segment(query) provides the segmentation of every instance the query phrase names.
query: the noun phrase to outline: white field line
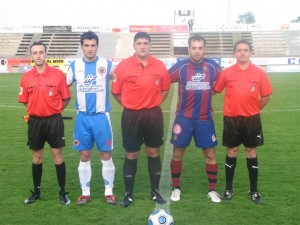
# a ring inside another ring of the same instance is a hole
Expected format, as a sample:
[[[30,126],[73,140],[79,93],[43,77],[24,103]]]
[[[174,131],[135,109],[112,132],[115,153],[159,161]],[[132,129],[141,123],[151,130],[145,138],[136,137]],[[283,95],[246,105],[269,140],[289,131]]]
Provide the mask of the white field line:
[[[170,163],[172,158],[173,148],[172,144],[170,142],[171,137],[171,133],[175,116],[176,105],[177,99],[177,93],[178,93],[177,89],[178,89],[177,85],[174,85],[174,89],[172,99],[171,105],[169,113],[170,113],[169,125],[166,139],[165,140],[165,144],[164,155],[162,163],[162,167],[160,183],[160,192],[167,202],[165,205],[162,205],[156,204],[157,209],[158,208],[162,208],[166,209],[170,211],[170,202],[171,184]]]

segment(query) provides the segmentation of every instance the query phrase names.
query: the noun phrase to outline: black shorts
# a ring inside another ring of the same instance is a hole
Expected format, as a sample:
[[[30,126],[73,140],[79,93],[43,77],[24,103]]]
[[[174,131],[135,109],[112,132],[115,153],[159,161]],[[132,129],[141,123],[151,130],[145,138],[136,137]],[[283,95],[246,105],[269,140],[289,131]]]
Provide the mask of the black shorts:
[[[160,107],[154,107],[156,108],[136,110],[124,109],[122,116],[121,127],[122,125],[123,147],[129,152],[135,152],[140,150],[142,144],[145,143],[146,146],[154,148],[157,148],[163,144],[163,117],[162,112]]]
[[[41,117],[29,116],[28,123],[28,144],[30,149],[33,150],[39,150],[43,148],[46,141],[50,146],[52,148],[60,148],[65,146],[64,131],[64,125],[63,120],[61,114],[57,114],[47,117]]]
[[[240,117],[230,117],[224,116],[223,120],[224,124],[222,145],[231,148],[236,147],[242,144],[246,147],[251,148],[255,148],[255,147],[263,145],[264,141],[263,136],[260,114],[248,117],[238,116]]]

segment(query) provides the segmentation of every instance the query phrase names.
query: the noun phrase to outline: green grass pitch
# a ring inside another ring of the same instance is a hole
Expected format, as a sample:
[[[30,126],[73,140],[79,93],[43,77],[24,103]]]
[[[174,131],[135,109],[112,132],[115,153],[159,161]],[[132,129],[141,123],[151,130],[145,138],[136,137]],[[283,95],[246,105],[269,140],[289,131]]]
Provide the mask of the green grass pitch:
[[[248,196],[249,183],[244,152],[241,147],[234,181],[235,197],[230,202],[211,203],[207,196],[207,180],[203,155],[192,143],[185,157],[182,178],[182,200],[178,202],[170,202],[166,206],[171,212],[177,225],[199,225],[203,224],[226,225],[271,224],[269,225],[299,224],[299,218],[300,152],[299,148],[300,138],[300,73],[273,73],[268,75],[272,83],[274,91],[270,102],[261,114],[265,139],[265,145],[257,149],[260,169],[258,186],[265,204],[258,206],[251,202]],[[25,108],[17,99],[19,87],[20,74],[0,74],[0,207],[1,211],[0,224],[7,225],[32,225],[36,224],[49,225],[97,225],[140,225],[147,224],[147,218],[156,205],[150,199],[150,189],[146,157],[143,150],[138,161],[138,170],[135,184],[134,203],[128,208],[106,205],[103,199],[103,186],[100,163],[96,149],[93,150],[92,169],[93,173],[91,185],[92,202],[82,207],[76,207],[76,200],[81,193],[77,169],[79,161],[79,154],[71,149],[72,136],[74,120],[65,120],[65,130],[66,146],[63,151],[67,167],[67,181],[66,188],[72,203],[68,206],[63,206],[59,203],[56,176],[48,145],[45,148],[44,170],[42,180],[42,200],[31,205],[25,206],[22,201],[30,195],[29,191],[32,187],[31,167],[32,155],[27,146],[26,125],[22,118],[25,113]],[[164,196],[169,201],[170,189],[169,161],[172,147],[169,143],[170,125],[174,116],[174,103],[177,97],[173,87],[168,97],[162,106],[164,112],[165,130],[165,145],[161,147],[161,153],[163,165],[161,188]],[[111,98],[113,108],[111,114],[114,133],[114,146],[113,157],[116,168],[115,187],[114,191],[118,201],[123,200],[124,190],[122,174],[122,167],[124,155],[121,138],[120,123],[122,108]],[[221,146],[223,95],[217,95],[213,97],[215,114],[215,123],[219,145],[216,149],[219,166],[217,190],[219,194],[225,188],[224,160],[225,156],[225,148]],[[62,115],[75,117],[74,102],[74,97]]]

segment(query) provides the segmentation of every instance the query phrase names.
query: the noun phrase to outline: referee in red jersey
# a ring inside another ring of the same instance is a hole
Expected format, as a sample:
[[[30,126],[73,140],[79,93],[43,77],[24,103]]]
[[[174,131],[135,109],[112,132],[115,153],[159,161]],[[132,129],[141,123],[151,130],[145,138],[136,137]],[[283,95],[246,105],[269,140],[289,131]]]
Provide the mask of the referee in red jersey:
[[[246,40],[239,40],[234,46],[234,52],[237,62],[233,65],[222,71],[219,78],[214,87],[215,92],[220,93],[226,88],[224,100],[223,115],[224,115],[223,122],[224,123],[222,144],[227,147],[227,152],[225,162],[226,188],[221,196],[223,200],[228,200],[232,199],[234,192],[233,183],[233,179],[238,155],[239,145],[244,145],[250,184],[249,192],[249,196],[252,201],[257,204],[262,204],[262,199],[257,187],[258,177],[258,168],[259,170],[256,148],[264,143],[261,120],[260,115],[260,111],[267,105],[270,100],[270,96],[272,93],[272,88],[266,73],[260,68],[251,63],[250,59],[252,51],[251,44]]]
[[[150,177],[151,189],[151,199],[160,204],[167,203],[159,193],[159,184],[161,172],[161,163],[160,159],[159,148],[163,143],[163,117],[160,105],[167,96],[170,88],[170,78],[167,70],[164,64],[159,60],[150,55],[151,41],[150,35],[145,32],[139,32],[135,34],[133,46],[135,51],[134,55],[120,62],[114,72],[112,79],[112,93],[116,99],[124,108],[121,121],[123,142],[123,145],[126,151],[123,167],[123,173],[125,185],[125,197],[121,204],[122,208],[130,205],[133,200],[133,192],[134,182],[137,170],[137,159],[140,153],[142,144],[145,143],[145,148],[148,159],[148,169]]]
[[[43,166],[44,147],[45,141],[49,144],[51,148],[52,157],[55,164],[59,188],[59,195],[60,203],[64,205],[70,204],[70,200],[65,191],[66,168],[62,153],[62,149],[65,145],[64,132],[64,125],[61,113],[70,101],[71,96],[69,88],[66,82],[65,76],[62,71],[49,66],[46,62],[47,51],[45,43],[39,42],[34,42],[30,47],[30,51],[32,59],[35,65],[33,69],[23,74],[20,83],[20,87],[18,101],[26,106],[27,114],[29,115],[28,124],[28,143],[29,147],[32,151],[33,159],[32,168],[32,172],[34,188],[31,195],[23,202],[26,204],[30,204],[41,198],[41,193],[40,191]]]

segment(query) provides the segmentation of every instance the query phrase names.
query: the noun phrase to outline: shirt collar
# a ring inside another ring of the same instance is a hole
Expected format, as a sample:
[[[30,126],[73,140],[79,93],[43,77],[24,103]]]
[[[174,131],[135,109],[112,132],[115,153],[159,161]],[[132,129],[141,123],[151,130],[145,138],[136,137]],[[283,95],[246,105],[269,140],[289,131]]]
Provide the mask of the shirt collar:
[[[237,63],[234,65],[234,69],[237,71],[241,71],[250,72],[253,70],[253,65],[251,61],[250,60],[248,67],[245,69],[244,70],[240,68],[238,64]]]
[[[148,66],[152,64],[154,64],[154,58],[150,53],[148,56],[147,66]],[[140,63],[135,55],[133,55],[132,58],[134,64],[137,65],[141,64],[141,61]]]
[[[194,66],[201,65],[205,62],[205,58],[203,56],[203,59],[199,62],[195,62],[191,60],[191,58],[188,59],[190,63],[196,65]]]
[[[44,70],[42,73],[39,73],[36,68],[36,66],[34,66],[33,71],[33,72],[35,76],[42,75],[46,76],[48,74],[49,66],[47,62]]]

